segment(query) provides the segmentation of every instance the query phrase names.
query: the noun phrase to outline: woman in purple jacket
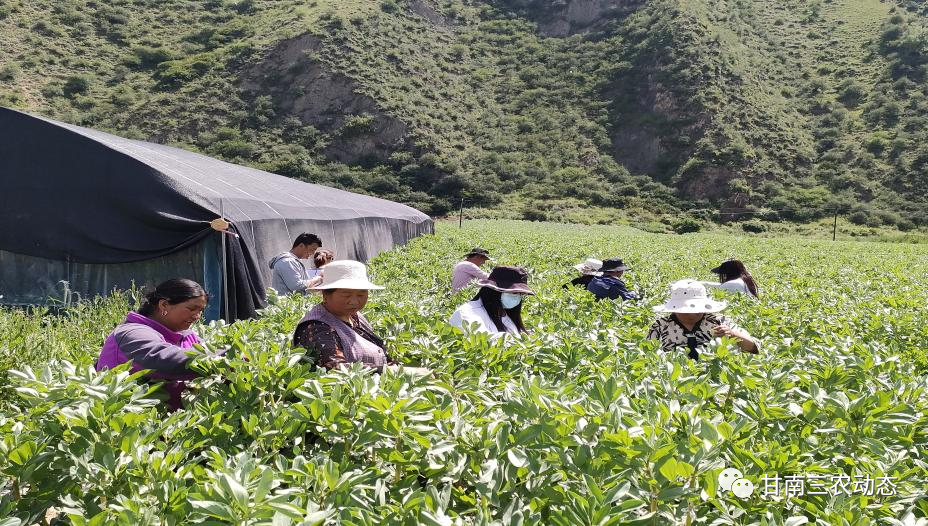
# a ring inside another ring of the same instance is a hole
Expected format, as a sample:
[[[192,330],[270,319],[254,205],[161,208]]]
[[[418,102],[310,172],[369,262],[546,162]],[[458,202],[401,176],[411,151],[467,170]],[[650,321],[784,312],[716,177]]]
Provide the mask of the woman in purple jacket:
[[[162,283],[144,297],[138,312],[130,312],[123,323],[116,328],[105,341],[96,365],[97,371],[117,366],[131,360],[133,372],[147,369],[152,371],[147,376],[154,380],[163,381],[163,386],[169,396],[168,403],[170,410],[181,408],[181,394],[185,387],[184,381],[196,378],[197,374],[187,369],[190,358],[186,351],[201,341],[190,328],[200,317],[207,305],[208,295],[199,284],[191,280],[174,278]]]

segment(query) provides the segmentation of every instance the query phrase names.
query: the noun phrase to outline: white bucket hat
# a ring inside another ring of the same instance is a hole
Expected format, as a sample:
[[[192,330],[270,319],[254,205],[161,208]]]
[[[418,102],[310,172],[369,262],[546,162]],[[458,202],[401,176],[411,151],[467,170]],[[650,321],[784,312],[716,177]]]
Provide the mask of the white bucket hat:
[[[337,260],[329,263],[324,267],[323,280],[320,285],[312,288],[314,290],[346,289],[363,290],[379,290],[385,288],[369,282],[366,266],[362,263],[350,260]]]
[[[686,279],[674,282],[670,286],[670,296],[665,304],[653,307],[656,312],[685,313],[712,313],[720,311],[727,307],[727,302],[713,300],[707,293],[705,286],[697,280]]]
[[[598,271],[602,267],[603,263],[601,260],[593,258],[588,258],[583,262],[573,266],[574,268],[584,274],[595,275],[597,276],[602,274]]]

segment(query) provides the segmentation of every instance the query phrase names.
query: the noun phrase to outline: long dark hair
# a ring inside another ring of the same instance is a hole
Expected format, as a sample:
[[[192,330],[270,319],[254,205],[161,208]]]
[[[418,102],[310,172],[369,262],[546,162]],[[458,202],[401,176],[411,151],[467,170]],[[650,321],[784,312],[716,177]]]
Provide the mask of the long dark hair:
[[[528,332],[523,323],[521,312],[522,303],[511,309],[504,309],[501,302],[501,292],[488,287],[481,287],[473,300],[480,300],[497,329],[501,332],[507,332],[504,324],[502,320],[502,313],[506,313],[513,322],[517,329],[522,333]]]
[[[155,313],[159,303],[162,299],[167,300],[169,304],[174,305],[202,296],[209,297],[201,285],[192,280],[180,278],[174,278],[163,282],[153,289],[145,294],[138,312],[140,314],[148,317]]]
[[[758,290],[756,285],[751,275],[746,269],[743,263],[739,260],[727,260],[718,266],[718,274],[722,283],[734,280],[739,278],[743,280],[748,289],[754,297],[759,297]]]

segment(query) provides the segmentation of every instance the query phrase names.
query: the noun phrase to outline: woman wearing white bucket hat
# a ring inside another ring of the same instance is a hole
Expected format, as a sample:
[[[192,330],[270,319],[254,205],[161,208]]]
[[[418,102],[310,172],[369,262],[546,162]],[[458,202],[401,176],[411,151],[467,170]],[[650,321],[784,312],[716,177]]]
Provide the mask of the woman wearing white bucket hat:
[[[384,340],[375,334],[369,322],[361,313],[367,302],[369,291],[384,288],[369,282],[366,266],[358,261],[341,260],[328,263],[325,267],[322,282],[311,289],[322,292],[323,300],[306,314],[296,328],[293,340],[295,347],[301,347],[315,353],[315,362],[320,366],[330,369],[355,362],[380,370],[392,362],[386,352]]]
[[[759,343],[750,334],[727,318],[717,314],[727,306],[727,302],[713,300],[707,293],[704,285],[698,281],[686,279],[675,282],[670,286],[670,297],[664,304],[653,308],[658,312],[665,312],[670,314],[656,320],[649,331],[648,338],[658,340],[665,351],[670,351],[680,347],[688,348],[688,356],[693,359],[698,359],[698,348],[706,344],[716,337],[727,336],[737,340],[739,346],[743,351],[756,354],[759,350]]]
[[[587,286],[593,279],[602,275],[599,271],[603,264],[601,260],[593,258],[587,258],[586,260],[572,267],[581,273],[581,275],[575,278],[568,283],[563,285],[562,288],[567,289],[577,286],[581,287],[585,289]]]

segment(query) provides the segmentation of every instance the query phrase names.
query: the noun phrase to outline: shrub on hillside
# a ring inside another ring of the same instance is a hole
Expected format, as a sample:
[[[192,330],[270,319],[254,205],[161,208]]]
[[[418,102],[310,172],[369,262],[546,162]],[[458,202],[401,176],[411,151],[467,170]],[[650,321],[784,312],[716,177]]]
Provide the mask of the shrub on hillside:
[[[0,67],[0,81],[11,81],[15,80],[21,72],[19,65],[15,63],[10,63]]]
[[[334,31],[337,31],[345,28],[347,24],[345,20],[342,16],[332,12],[327,12],[320,15],[319,20],[325,23],[326,27]]]
[[[197,56],[180,60],[171,60],[158,64],[158,70],[156,76],[164,86],[176,87],[192,80],[197,77],[202,75],[209,71],[213,65],[205,56]]]
[[[17,7],[18,7],[18,3],[15,4],[11,2],[0,3],[0,20],[7,18],[11,14],[16,11]]]
[[[132,57],[126,60],[127,65],[144,68],[150,68],[156,66],[161,63],[176,58],[173,52],[163,47],[143,46],[136,46],[132,48]]]
[[[339,135],[345,138],[355,137],[367,134],[373,130],[374,122],[374,116],[367,114],[351,115],[347,117],[338,131]]]
[[[522,219],[530,221],[544,221],[548,220],[548,213],[536,203],[532,202],[523,206],[521,211]]]
[[[67,77],[62,88],[62,93],[68,97],[72,97],[75,95],[86,93],[89,89],[91,84],[90,76],[78,74]]]
[[[254,12],[256,9],[256,5],[254,0],[242,0],[235,4],[233,8],[239,14],[246,14]]]
[[[863,225],[867,223],[869,215],[866,211],[861,210],[857,210],[848,215],[847,220],[856,225]]]
[[[847,79],[838,86],[838,98],[845,106],[853,108],[860,104],[861,101],[866,97],[867,89],[863,84],[853,79]]]
[[[234,140],[222,141],[213,145],[212,150],[227,158],[237,158],[248,159],[253,157],[258,151],[258,147],[252,142],[242,139],[232,139]]]
[[[767,231],[768,227],[765,223],[759,220],[754,219],[745,222],[741,224],[741,229],[746,232],[751,233],[762,233]]]
[[[63,95],[62,90],[60,85],[51,83],[45,85],[40,89],[40,93],[47,99],[53,99],[51,98],[59,97]]]
[[[672,228],[675,233],[680,234],[692,233],[699,232],[702,228],[702,224],[700,221],[686,217],[678,220],[674,222]]]
[[[42,35],[47,37],[56,38],[63,36],[63,34],[60,29],[56,26],[44,20],[40,20],[32,28],[35,33]]]
[[[883,131],[879,131],[867,135],[864,139],[864,146],[867,151],[875,155],[879,155],[890,146],[890,142],[889,133]]]
[[[19,107],[23,101],[21,93],[15,92],[0,91],[0,106],[13,107]]]
[[[70,5],[67,5],[63,4],[56,5],[53,10],[56,16],[57,20],[66,26],[72,27],[86,19],[85,15]]]
[[[873,213],[874,219],[871,226],[878,226],[882,225],[893,226],[899,225],[903,220],[899,214],[893,211],[887,210],[878,210]]]

